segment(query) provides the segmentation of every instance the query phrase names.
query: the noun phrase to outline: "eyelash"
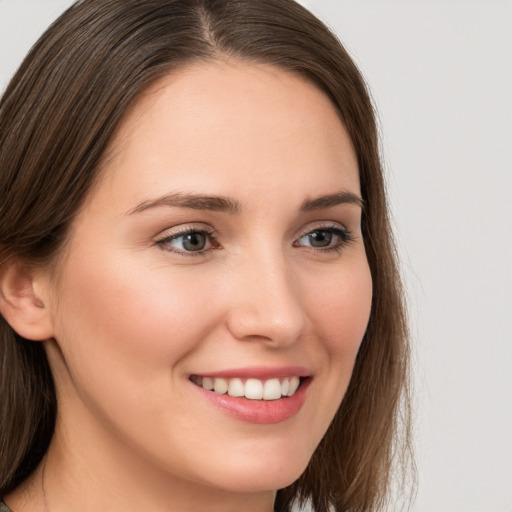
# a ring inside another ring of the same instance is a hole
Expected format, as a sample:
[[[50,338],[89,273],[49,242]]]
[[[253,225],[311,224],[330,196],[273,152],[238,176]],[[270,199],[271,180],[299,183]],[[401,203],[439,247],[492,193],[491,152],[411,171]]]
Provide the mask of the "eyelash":
[[[308,246],[310,250],[319,253],[341,252],[348,244],[354,240],[352,233],[347,229],[338,225],[321,225],[305,232],[298,237],[297,241],[293,243],[294,247],[301,247],[296,242],[307,236],[317,232],[326,232],[339,237],[339,241],[333,245],[323,248]],[[170,242],[177,240],[182,237],[193,234],[200,234],[206,236],[210,243],[216,242],[215,231],[202,228],[194,228],[186,228],[162,239],[155,242],[163,250],[187,257],[192,257],[205,256],[205,253],[212,249],[216,249],[219,247],[212,247],[197,251],[183,251],[178,249],[170,248]]]
[[[198,251],[183,251],[178,249],[170,248],[170,242],[174,241],[182,237],[193,234],[201,234],[207,237],[210,243],[216,240],[215,231],[202,228],[195,228],[189,227],[172,234],[156,242],[162,250],[170,252],[187,257],[192,257],[205,256],[205,252],[211,249],[206,249]]]
[[[309,230],[302,234],[298,239],[299,240],[316,232],[326,232],[337,236],[340,240],[333,245],[324,248],[320,248],[309,246],[309,249],[319,253],[341,252],[350,242],[354,241],[354,238],[352,234],[347,228],[336,225],[320,225],[311,230]]]

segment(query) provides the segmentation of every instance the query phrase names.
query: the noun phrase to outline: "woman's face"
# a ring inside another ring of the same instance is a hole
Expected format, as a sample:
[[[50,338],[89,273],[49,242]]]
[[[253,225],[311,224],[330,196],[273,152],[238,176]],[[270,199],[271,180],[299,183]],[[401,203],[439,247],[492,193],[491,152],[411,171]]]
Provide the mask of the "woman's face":
[[[358,168],[352,144],[329,99],[313,85],[290,73],[266,65],[203,63],[177,71],[148,90],[124,119],[105,158],[101,176],[72,225],[69,242],[60,258],[50,300],[55,341],[46,343],[59,396],[59,420],[55,442],[86,461],[93,458],[96,472],[115,459],[121,472],[132,466],[194,484],[239,492],[273,490],[288,485],[301,474],[330,423],[346,391],[370,312],[372,285],[360,228],[361,213]]]

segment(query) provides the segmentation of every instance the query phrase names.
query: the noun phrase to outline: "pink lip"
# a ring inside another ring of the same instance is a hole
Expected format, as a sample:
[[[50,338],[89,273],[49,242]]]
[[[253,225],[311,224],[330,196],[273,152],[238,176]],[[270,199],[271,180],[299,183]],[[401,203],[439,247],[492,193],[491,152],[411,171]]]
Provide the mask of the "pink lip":
[[[297,376],[300,377],[308,377],[312,376],[312,372],[305,367],[299,366],[283,366],[279,367],[255,366],[256,367],[236,368],[228,369],[205,373],[198,373],[199,376],[212,378],[217,377],[229,379],[232,378],[240,378],[244,379],[253,378],[264,380],[274,378],[281,378]]]
[[[204,389],[191,382],[191,385],[210,403],[226,414],[232,417],[245,422],[256,424],[275,424],[288,420],[298,413],[306,400],[307,390],[311,382],[311,378],[301,379],[301,384],[293,396],[289,397],[284,397],[277,400],[253,400],[242,397],[232,397],[228,395],[222,395]],[[236,372],[236,376],[243,377],[247,376]],[[256,378],[252,372],[247,378]],[[276,373],[272,371],[272,376],[275,377]],[[222,376],[217,373],[216,376]]]

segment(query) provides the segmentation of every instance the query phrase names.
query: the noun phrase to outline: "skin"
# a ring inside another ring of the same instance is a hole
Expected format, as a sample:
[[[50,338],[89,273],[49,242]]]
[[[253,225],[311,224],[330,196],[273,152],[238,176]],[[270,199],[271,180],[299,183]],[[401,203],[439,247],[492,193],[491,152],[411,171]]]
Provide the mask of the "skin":
[[[80,510],[134,511],[143,508],[154,511],[271,511],[276,490],[290,484],[302,473],[344,396],[370,312],[372,285],[360,228],[361,207],[352,202],[301,212],[303,202],[342,191],[360,196],[357,162],[352,144],[329,99],[306,80],[271,66],[226,62],[186,66],[147,90],[121,123],[104,162],[101,177],[74,221],[66,247],[53,268],[35,272],[31,283],[51,335],[44,341],[55,378],[59,404],[57,428],[47,456],[33,478],[5,500],[18,512],[39,510],[66,511],[80,503]],[[229,416],[200,397],[188,376],[235,367],[304,365],[313,375],[304,405],[297,415],[278,424],[256,425]],[[226,197],[238,203],[238,213],[162,205],[133,212],[140,204],[174,193],[195,193]],[[184,254],[182,239],[168,239],[184,228],[213,230],[215,239],[196,255]],[[326,227],[349,230],[351,239],[344,243],[336,233],[329,247],[314,248],[307,234]],[[43,480],[46,506],[42,497]]]

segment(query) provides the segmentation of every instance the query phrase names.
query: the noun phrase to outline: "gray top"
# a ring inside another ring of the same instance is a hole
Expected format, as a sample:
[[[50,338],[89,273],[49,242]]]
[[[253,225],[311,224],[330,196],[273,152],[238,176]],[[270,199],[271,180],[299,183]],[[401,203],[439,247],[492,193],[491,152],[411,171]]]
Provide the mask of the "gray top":
[[[0,500],[0,512],[12,512],[3,501],[4,500]]]

